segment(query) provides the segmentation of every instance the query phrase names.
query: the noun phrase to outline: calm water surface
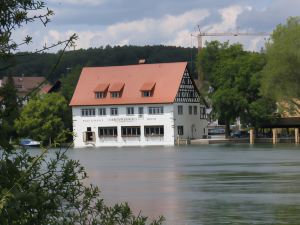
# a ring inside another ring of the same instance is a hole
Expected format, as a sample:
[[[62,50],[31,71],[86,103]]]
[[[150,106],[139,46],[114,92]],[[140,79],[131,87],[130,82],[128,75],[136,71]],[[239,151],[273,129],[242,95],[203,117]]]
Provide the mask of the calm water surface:
[[[205,225],[224,224],[275,224],[300,225],[300,146],[290,145],[279,145],[275,147],[271,145],[211,145],[203,146],[122,148],[76,149],[70,150],[69,154],[72,158],[77,159],[85,166],[90,177],[89,181],[100,186],[104,198],[109,204],[127,200],[137,214],[141,209],[143,214],[148,215],[153,218],[163,214],[167,218],[167,225],[196,225],[201,224]]]

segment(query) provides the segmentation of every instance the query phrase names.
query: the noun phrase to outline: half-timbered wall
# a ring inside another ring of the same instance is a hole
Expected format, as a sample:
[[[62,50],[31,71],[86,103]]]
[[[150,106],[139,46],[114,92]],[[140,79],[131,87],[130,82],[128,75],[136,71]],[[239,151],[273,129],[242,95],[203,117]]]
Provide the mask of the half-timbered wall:
[[[187,69],[186,69],[183,76],[178,92],[176,96],[175,102],[180,103],[200,103],[200,97],[195,87],[189,74]]]

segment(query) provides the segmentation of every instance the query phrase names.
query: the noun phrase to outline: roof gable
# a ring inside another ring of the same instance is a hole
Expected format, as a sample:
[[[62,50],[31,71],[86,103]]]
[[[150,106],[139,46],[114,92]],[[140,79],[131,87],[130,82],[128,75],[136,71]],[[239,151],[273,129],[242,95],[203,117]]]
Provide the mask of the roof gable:
[[[85,67],[82,71],[72,99],[70,103],[71,106],[98,105],[138,104],[174,103],[175,98],[183,75],[187,65],[186,61],[177,63],[146,64],[123,66],[101,67]],[[110,92],[116,89],[116,91],[122,90],[122,94],[120,98],[112,98],[108,95],[106,98],[96,99],[94,91],[98,84],[110,84],[109,87]],[[155,84],[155,88],[152,97],[143,97],[141,91],[141,87],[146,86],[147,90],[152,85]]]

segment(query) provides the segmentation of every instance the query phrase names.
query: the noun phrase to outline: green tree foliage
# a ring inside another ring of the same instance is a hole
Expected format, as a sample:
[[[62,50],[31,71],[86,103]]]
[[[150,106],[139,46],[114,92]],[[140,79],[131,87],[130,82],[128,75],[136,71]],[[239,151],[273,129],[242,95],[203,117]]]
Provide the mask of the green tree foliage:
[[[105,205],[98,188],[94,186],[86,186],[84,180],[87,176],[83,167],[76,161],[69,159],[66,155],[66,150],[59,150],[48,155],[45,150],[37,156],[25,149],[14,150],[8,143],[4,134],[9,133],[12,126],[13,117],[17,116],[16,91],[10,79],[0,93],[3,98],[1,102],[0,133],[0,225],[71,225],[75,224],[86,225],[115,225],[119,224],[130,225],[160,225],[163,221],[163,217],[151,222],[142,215],[134,216],[128,204],[119,204],[112,206]],[[65,99],[58,94],[35,96],[23,109],[20,116],[15,122],[15,126],[21,134],[44,141],[51,139],[62,141],[67,103]],[[19,27],[24,23],[32,22],[37,19],[41,20],[44,25],[48,22],[47,16],[53,13],[49,10],[43,16],[33,15],[38,10],[44,8],[45,4],[41,1],[27,0],[5,0],[0,3],[0,59],[2,63],[0,67],[7,74],[12,64],[9,60],[10,52],[16,50],[19,44],[14,42],[11,38],[11,32]],[[61,54],[57,54],[58,60],[52,61],[53,65],[46,67],[45,74],[52,75],[61,58]],[[66,43],[67,48],[74,40],[74,34]],[[29,43],[32,38],[26,37],[25,43]]]
[[[195,57],[197,53],[197,48],[188,48],[169,46],[160,46],[121,46],[110,47],[110,46],[95,48],[91,48],[86,50],[82,49],[65,52],[63,57],[54,74],[50,77],[50,81],[55,81],[65,76],[69,68],[73,69],[77,67],[92,66],[104,66],[127,65],[137,64],[139,59],[146,59],[147,63],[179,62],[183,61],[187,61],[191,62]],[[0,77],[9,74],[14,74],[19,75],[24,74],[24,76],[46,76],[56,62],[59,56],[59,53],[36,53],[32,54],[24,53],[17,53],[13,60],[4,61],[0,59],[0,68],[4,68],[11,64],[15,66],[9,68],[4,71],[0,71]],[[196,75],[193,62],[190,66],[190,71],[194,72],[193,75]],[[23,54],[27,54],[26,56],[22,56]]]
[[[255,109],[263,110],[257,106],[262,102],[268,102],[269,108],[264,108],[265,112],[261,115],[272,115],[275,108],[275,102],[268,98],[266,98],[254,104],[254,102],[262,98],[259,92],[261,81],[261,71],[265,64],[265,56],[262,54],[244,51],[240,44],[229,45],[228,42],[224,43],[215,41],[208,43],[206,48],[202,49],[198,57],[198,65],[204,76],[204,80],[208,81],[209,87],[208,93],[215,115],[220,121],[224,121],[226,128],[226,135],[229,136],[229,128],[230,124],[239,117],[245,125],[254,126],[258,126],[262,120]]]
[[[286,100],[295,98],[300,99],[300,38],[300,17],[292,17],[287,20],[286,24],[281,24],[276,27],[271,36],[271,40],[266,46],[266,52],[267,62],[266,66],[263,71],[264,76],[263,81],[262,90],[264,95],[274,97],[278,101]]]
[[[65,75],[65,76],[61,78],[61,85],[62,83],[61,90],[61,94],[64,96],[68,103],[70,102],[74,92],[82,69],[80,66],[77,66],[73,68],[70,68],[70,72]],[[70,107],[68,107],[65,120],[65,124],[68,129],[71,130],[73,124],[72,123],[72,108]]]
[[[15,137],[16,133],[14,127],[13,127],[15,119],[18,118],[19,114],[19,108],[17,92],[12,78],[10,77],[9,76],[6,82],[0,89],[1,102],[0,115],[1,122],[0,123],[1,125],[0,138],[3,142]]]
[[[39,14],[40,11],[45,8],[45,3],[41,1],[31,0],[7,0],[5,1],[1,1],[0,8],[0,58],[6,58],[13,51],[17,50],[19,45],[25,44],[29,44],[33,38],[29,36],[24,37],[23,43],[16,43],[12,38],[12,32],[18,28],[19,28],[25,23],[34,22],[32,21],[38,20],[42,22],[45,26],[49,21],[49,16],[53,15],[53,12],[47,8],[46,12]]]
[[[64,97],[57,93],[52,93],[50,94],[39,95],[29,101],[28,104],[24,106],[20,114],[20,116],[15,122],[15,127],[20,136],[27,136],[31,138],[45,142],[49,141],[50,145],[52,140],[57,140],[57,138],[61,137],[62,133],[66,128],[64,123],[64,119],[66,115],[67,109],[67,103]]]
[[[32,156],[25,149],[11,154],[1,151],[0,176],[1,180],[0,185],[1,194],[0,205],[0,224],[3,225],[72,225],[76,224],[83,225],[144,225],[148,224],[153,225],[161,225],[164,219],[162,217],[151,222],[145,217],[141,215],[134,216],[130,208],[126,203],[107,206],[101,197],[98,187],[92,185],[88,186],[84,185],[83,181],[87,176],[85,171],[78,161],[68,159],[64,151],[60,150],[51,153],[52,158],[45,153],[39,156]]]
[[[70,102],[71,99],[75,90],[82,68],[79,66],[74,67],[76,68],[69,68],[71,69],[69,73],[65,74],[67,75],[61,78],[62,87],[61,90],[61,94],[65,97],[68,102]]]

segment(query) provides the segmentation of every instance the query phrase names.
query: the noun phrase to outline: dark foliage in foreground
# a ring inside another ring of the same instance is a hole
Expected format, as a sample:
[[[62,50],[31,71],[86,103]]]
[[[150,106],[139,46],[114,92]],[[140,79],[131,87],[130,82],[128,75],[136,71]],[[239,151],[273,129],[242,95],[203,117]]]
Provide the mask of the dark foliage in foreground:
[[[82,224],[80,225],[93,224],[110,225],[121,224],[142,225],[146,224],[157,225],[162,224],[164,219],[162,217],[157,220],[148,223],[147,217],[141,215],[135,216],[131,210],[127,203],[118,204],[111,206],[107,206],[102,198],[101,199],[99,188],[93,185],[85,186],[84,181],[87,177],[85,170],[78,161],[70,159],[66,156],[66,150],[60,149],[47,155],[46,150],[40,155],[34,156],[26,149],[10,152],[2,151],[0,165],[0,188],[1,192],[0,211],[0,224],[5,225],[20,225],[24,224],[39,225],[65,225]]]

